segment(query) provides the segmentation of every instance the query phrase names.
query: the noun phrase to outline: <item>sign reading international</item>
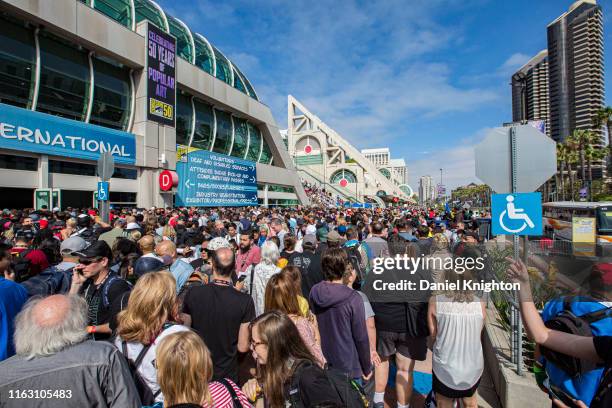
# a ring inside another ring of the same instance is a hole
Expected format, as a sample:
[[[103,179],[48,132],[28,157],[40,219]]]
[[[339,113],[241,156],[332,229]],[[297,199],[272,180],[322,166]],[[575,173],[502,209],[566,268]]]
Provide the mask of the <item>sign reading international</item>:
[[[197,150],[187,154],[185,160],[177,162],[177,170],[179,181],[176,202],[177,206],[240,206],[257,205],[256,163],[254,162],[202,150]]]
[[[148,22],[147,43],[147,95],[148,99],[147,106],[147,119],[153,121],[175,127],[176,76],[176,39],[152,24]]]

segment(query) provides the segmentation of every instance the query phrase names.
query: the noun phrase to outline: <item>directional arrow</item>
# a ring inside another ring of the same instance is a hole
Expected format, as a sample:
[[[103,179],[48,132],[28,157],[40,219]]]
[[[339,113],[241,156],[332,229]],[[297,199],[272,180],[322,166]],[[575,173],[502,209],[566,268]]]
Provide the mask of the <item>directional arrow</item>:
[[[188,178],[185,182],[186,189],[187,188],[189,189],[190,187],[195,185],[194,183],[190,183],[190,181]]]
[[[256,178],[254,177],[251,178],[253,179],[249,180],[254,183],[255,181],[256,183]]]

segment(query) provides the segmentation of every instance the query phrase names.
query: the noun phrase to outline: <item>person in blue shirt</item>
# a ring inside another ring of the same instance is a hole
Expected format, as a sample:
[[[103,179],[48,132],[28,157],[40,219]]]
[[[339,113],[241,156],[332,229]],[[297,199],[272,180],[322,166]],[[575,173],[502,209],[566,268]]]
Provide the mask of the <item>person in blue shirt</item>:
[[[27,299],[27,291],[23,286],[14,282],[14,274],[10,269],[10,247],[3,245],[0,248],[0,361],[8,358],[15,354],[15,350],[13,342],[14,324],[14,320],[16,316],[21,310]]]

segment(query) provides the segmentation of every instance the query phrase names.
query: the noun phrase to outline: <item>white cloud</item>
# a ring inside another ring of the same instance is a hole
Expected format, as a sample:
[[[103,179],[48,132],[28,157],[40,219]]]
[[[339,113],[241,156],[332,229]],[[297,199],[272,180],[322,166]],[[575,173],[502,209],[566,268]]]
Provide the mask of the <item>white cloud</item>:
[[[499,70],[502,72],[506,72],[518,69],[530,60],[532,56],[527,55],[522,53],[514,53],[502,64]]]

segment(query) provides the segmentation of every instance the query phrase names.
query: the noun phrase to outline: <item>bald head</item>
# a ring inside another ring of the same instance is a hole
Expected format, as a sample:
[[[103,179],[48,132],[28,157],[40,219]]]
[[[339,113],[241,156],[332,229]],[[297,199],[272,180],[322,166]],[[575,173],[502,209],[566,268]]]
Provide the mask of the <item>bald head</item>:
[[[40,298],[29,301],[16,317],[14,338],[16,353],[28,359],[43,356],[48,356],[56,353],[72,345],[78,344],[86,339],[87,335],[86,329],[87,323],[87,304],[83,298],[78,296],[54,295],[46,298]]]
[[[235,263],[233,251],[229,248],[224,247],[218,249],[214,252],[213,261],[213,272],[217,275],[223,277],[230,277],[233,271]]]
[[[175,259],[177,255],[176,249],[176,245],[173,242],[168,240],[164,240],[159,243],[155,246],[155,250],[156,254],[160,257],[167,256],[173,257],[171,258]]]
[[[43,299],[32,308],[32,318],[34,323],[40,327],[51,327],[57,325],[63,320],[64,320],[70,309],[70,301],[68,297],[64,295],[53,295]]]
[[[145,254],[151,253],[154,251],[155,245],[154,238],[150,235],[145,235],[138,241],[138,245],[142,253]]]

